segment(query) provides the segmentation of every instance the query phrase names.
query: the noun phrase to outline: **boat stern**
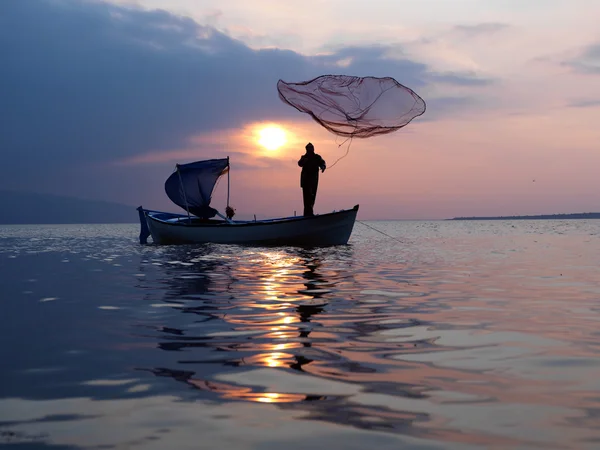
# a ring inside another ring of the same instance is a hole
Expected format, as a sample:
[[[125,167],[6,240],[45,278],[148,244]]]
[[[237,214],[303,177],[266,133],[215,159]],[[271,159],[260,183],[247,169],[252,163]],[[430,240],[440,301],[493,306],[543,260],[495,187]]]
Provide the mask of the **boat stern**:
[[[139,240],[141,245],[147,245],[147,239],[150,235],[150,230],[149,230],[146,218],[146,212],[141,205],[137,209],[139,215],[140,225],[140,231]]]

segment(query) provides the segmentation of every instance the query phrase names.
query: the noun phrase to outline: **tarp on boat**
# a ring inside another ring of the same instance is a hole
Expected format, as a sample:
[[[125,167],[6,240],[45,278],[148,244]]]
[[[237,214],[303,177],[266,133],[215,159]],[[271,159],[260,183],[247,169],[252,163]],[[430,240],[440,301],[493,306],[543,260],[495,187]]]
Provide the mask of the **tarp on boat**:
[[[217,210],[210,206],[212,194],[217,181],[222,175],[226,174],[229,169],[229,159],[227,158],[199,161],[186,164],[177,164],[177,170],[165,181],[165,191],[169,198],[177,205],[186,210],[186,202],[190,213],[201,218],[212,218],[217,214]]]

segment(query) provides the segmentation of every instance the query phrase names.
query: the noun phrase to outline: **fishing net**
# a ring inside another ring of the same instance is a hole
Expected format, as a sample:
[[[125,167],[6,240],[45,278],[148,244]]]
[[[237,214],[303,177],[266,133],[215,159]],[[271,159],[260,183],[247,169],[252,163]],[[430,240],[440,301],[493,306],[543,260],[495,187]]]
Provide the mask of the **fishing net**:
[[[349,138],[366,138],[393,132],[403,127],[425,112],[426,106],[424,100],[408,87],[404,86],[391,77],[361,77],[341,75],[324,75],[308,81],[296,83],[290,83],[279,80],[277,86],[280,98],[286,103],[300,111],[308,114],[318,123],[334,134]]]

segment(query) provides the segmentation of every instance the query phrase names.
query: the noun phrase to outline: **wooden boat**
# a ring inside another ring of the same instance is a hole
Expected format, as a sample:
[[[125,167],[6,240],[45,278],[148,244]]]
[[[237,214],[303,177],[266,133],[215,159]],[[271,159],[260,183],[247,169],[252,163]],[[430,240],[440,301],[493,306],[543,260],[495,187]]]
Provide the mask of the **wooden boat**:
[[[229,158],[202,161],[176,166],[176,171],[165,181],[165,190],[170,199],[176,204],[186,210],[186,215],[145,209],[141,206],[137,208],[141,224],[140,243],[145,245],[150,235],[155,244],[176,244],[211,243],[249,245],[313,246],[330,246],[347,244],[354,226],[359,204],[350,209],[312,216],[297,216],[258,220],[240,221],[227,218],[210,206],[211,196],[216,183],[223,174],[228,173],[228,188],[227,203],[229,207]]]

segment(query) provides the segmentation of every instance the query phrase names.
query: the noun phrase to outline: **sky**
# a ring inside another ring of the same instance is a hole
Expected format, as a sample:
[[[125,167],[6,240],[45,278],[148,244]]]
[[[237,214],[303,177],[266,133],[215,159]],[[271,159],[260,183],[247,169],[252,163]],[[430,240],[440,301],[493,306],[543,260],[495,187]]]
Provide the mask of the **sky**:
[[[298,160],[309,140],[330,167],[320,176],[315,212],[322,213],[360,205],[359,219],[441,219],[458,216],[512,215],[600,211],[600,126],[600,32],[596,23],[600,13],[598,0],[306,0],[299,2],[249,0],[23,0],[0,2],[0,189],[63,195],[180,212],[164,193],[164,183],[177,163],[230,156],[230,201],[239,218],[287,216],[303,210]],[[361,76],[389,76],[416,91],[427,103],[427,111],[404,128],[388,135],[345,142],[278,98],[277,80],[296,82],[331,73]],[[287,142],[271,151],[259,143],[261,130],[270,125],[283,130]],[[224,211],[228,183],[220,181],[213,196],[213,206]]]

